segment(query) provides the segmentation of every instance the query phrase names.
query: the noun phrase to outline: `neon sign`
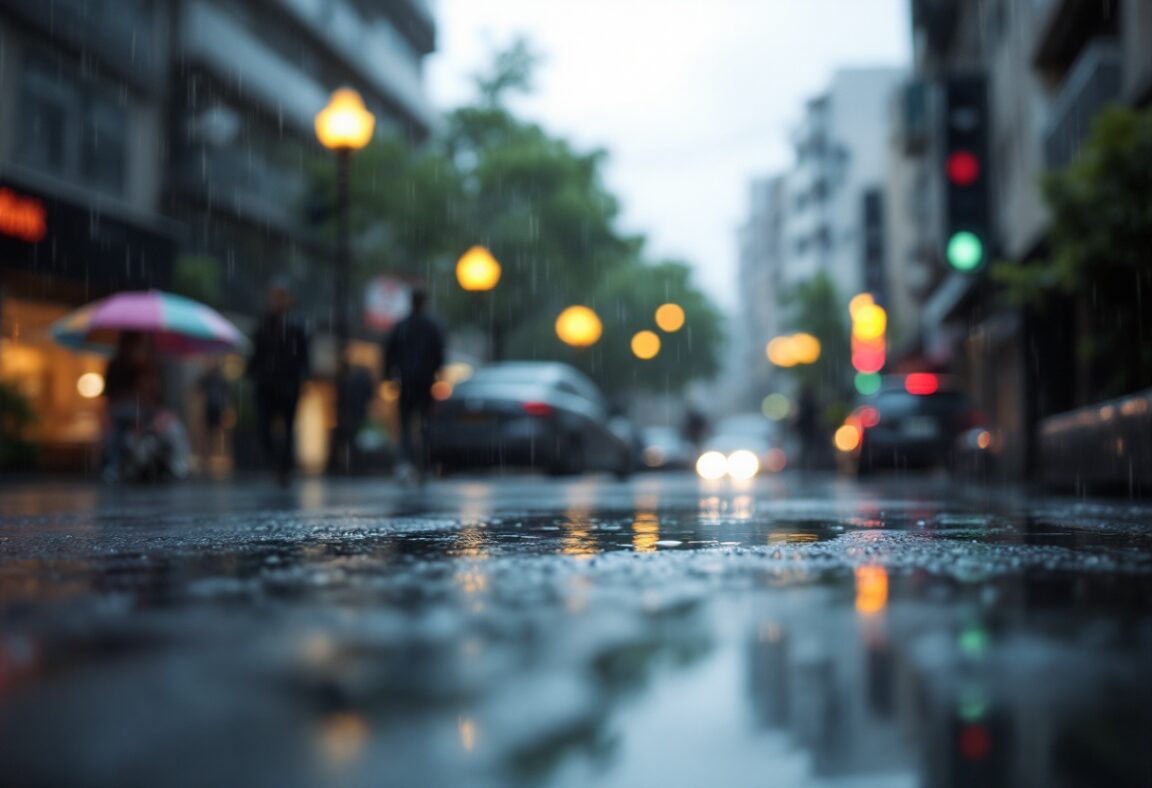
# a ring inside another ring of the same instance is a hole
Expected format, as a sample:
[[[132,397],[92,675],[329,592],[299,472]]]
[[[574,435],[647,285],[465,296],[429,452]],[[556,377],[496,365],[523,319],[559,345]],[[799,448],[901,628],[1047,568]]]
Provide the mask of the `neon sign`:
[[[45,236],[47,228],[45,207],[42,202],[34,198],[22,196],[7,188],[0,188],[0,233],[21,239],[30,243],[40,242]]]

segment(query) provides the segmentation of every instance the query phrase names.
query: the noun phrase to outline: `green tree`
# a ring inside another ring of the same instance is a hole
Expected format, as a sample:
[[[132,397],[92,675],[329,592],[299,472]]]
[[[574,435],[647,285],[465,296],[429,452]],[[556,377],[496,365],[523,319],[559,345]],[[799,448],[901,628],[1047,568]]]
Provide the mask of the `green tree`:
[[[1114,107],[1101,111],[1079,156],[1067,167],[1045,174],[1041,189],[1051,212],[1047,256],[1029,263],[999,262],[991,273],[1014,302],[1034,307],[1050,320],[1075,320],[1078,338],[1077,359],[1080,366],[1081,394],[1094,397],[1114,396],[1152,385],[1152,312],[1144,301],[1152,295],[1152,111]],[[1072,302],[1073,314],[1056,312]]]
[[[808,279],[798,282],[782,294],[780,303],[784,311],[784,324],[789,331],[810,333],[821,342],[821,355],[814,364],[793,367],[789,370],[803,386],[832,398],[841,398],[846,394],[851,363],[850,330],[847,324],[845,306],[829,274],[821,272]]]
[[[564,359],[582,366],[610,389],[680,387],[691,378],[713,373],[721,339],[718,316],[706,297],[692,286],[687,267],[677,264],[647,265],[643,259],[644,239],[618,230],[619,202],[603,183],[604,150],[578,151],[568,141],[515,114],[507,105],[511,96],[531,90],[533,70],[541,58],[523,40],[496,54],[490,69],[476,77],[476,100],[447,114],[431,142],[420,148],[394,137],[378,140],[354,157],[350,183],[357,281],[382,272],[397,273],[427,281],[442,316],[455,328],[469,326],[495,332],[497,345],[510,357]],[[627,350],[632,332],[649,326],[664,292],[688,309],[689,323],[679,336],[669,338],[668,359],[684,358],[682,366],[666,359],[640,366]],[[604,316],[634,314],[636,324],[614,317],[605,319],[605,335],[598,347],[577,356],[555,339],[552,322],[564,307],[577,303],[590,305]],[[457,258],[474,243],[487,246],[503,267],[499,285],[489,293],[466,293],[457,286],[454,270]],[[322,160],[313,168],[316,194],[334,193],[333,167]],[[323,230],[334,238],[331,218]]]

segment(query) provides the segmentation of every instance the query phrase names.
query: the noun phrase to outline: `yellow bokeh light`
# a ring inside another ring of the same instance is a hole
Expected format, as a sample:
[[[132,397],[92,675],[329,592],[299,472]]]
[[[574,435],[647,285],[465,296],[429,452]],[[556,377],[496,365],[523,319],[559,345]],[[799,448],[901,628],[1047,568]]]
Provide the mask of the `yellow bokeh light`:
[[[558,337],[564,343],[574,347],[588,347],[594,344],[600,339],[603,329],[600,319],[593,310],[585,306],[576,305],[566,308],[558,317],[555,323],[555,330]]]
[[[83,373],[78,379],[76,386],[77,390],[81,397],[88,399],[93,399],[98,397],[103,393],[105,384],[104,378],[101,374],[94,372]]]
[[[850,452],[855,450],[860,444],[860,431],[856,426],[849,424],[845,424],[836,430],[834,437],[834,443],[837,449],[843,452]]]
[[[648,360],[653,358],[659,353],[661,345],[661,340],[654,332],[645,330],[637,333],[632,337],[631,344],[631,348],[634,355],[638,358],[644,360]]]
[[[874,299],[871,293],[863,292],[853,297],[849,303],[849,312],[852,319],[855,320],[859,310],[865,306],[869,306],[874,304]]]
[[[767,356],[770,362],[777,366],[787,368],[795,366],[797,362],[792,354],[792,347],[790,337],[775,337],[767,344]]]
[[[862,341],[870,341],[882,338],[887,330],[887,313],[881,306],[870,304],[861,307],[857,310],[853,319],[853,336]]]
[[[767,357],[772,364],[784,368],[815,363],[819,359],[821,352],[821,344],[815,336],[807,333],[798,333],[792,335],[776,337],[769,342],[766,349]]]
[[[665,303],[656,310],[655,319],[657,326],[663,331],[670,333],[675,332],[682,328],[685,322],[685,313],[682,307],[674,303]]]
[[[457,264],[456,271],[457,280],[463,289],[469,291],[485,291],[493,289],[498,283],[501,277],[502,269],[498,262],[484,246],[473,246],[461,257]]]
[[[326,148],[334,150],[356,150],[364,147],[372,138],[375,126],[375,116],[366,109],[359,93],[351,88],[340,88],[333,93],[328,105],[315,117],[315,129],[318,139]]]
[[[797,333],[790,338],[792,359],[798,364],[813,364],[819,359],[821,352],[821,344],[815,336],[805,333]]]
[[[446,380],[438,380],[431,385],[431,393],[434,399],[438,401],[442,401],[447,399],[452,395],[453,387],[451,383]]]

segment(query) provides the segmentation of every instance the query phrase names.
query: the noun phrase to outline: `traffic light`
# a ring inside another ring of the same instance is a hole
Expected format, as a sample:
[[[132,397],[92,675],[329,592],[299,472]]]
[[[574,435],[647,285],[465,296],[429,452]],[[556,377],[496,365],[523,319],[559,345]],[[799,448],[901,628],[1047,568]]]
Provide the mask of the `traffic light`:
[[[944,184],[944,215],[943,256],[951,268],[964,273],[974,273],[986,264],[988,255],[989,223],[987,172],[987,113],[984,78],[976,75],[954,75],[945,81],[943,150]]]

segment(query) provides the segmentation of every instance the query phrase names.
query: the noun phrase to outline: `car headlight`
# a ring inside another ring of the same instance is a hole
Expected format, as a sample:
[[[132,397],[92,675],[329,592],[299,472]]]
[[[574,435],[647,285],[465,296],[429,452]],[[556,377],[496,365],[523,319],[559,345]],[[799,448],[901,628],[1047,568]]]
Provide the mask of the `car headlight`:
[[[701,478],[708,480],[716,480],[725,476],[728,471],[728,458],[720,452],[716,451],[708,451],[700,456],[696,464],[696,471]]]
[[[738,450],[727,456],[727,468],[729,476],[736,480],[745,480],[750,479],[756,475],[760,468],[760,461],[753,452],[746,450]]]

